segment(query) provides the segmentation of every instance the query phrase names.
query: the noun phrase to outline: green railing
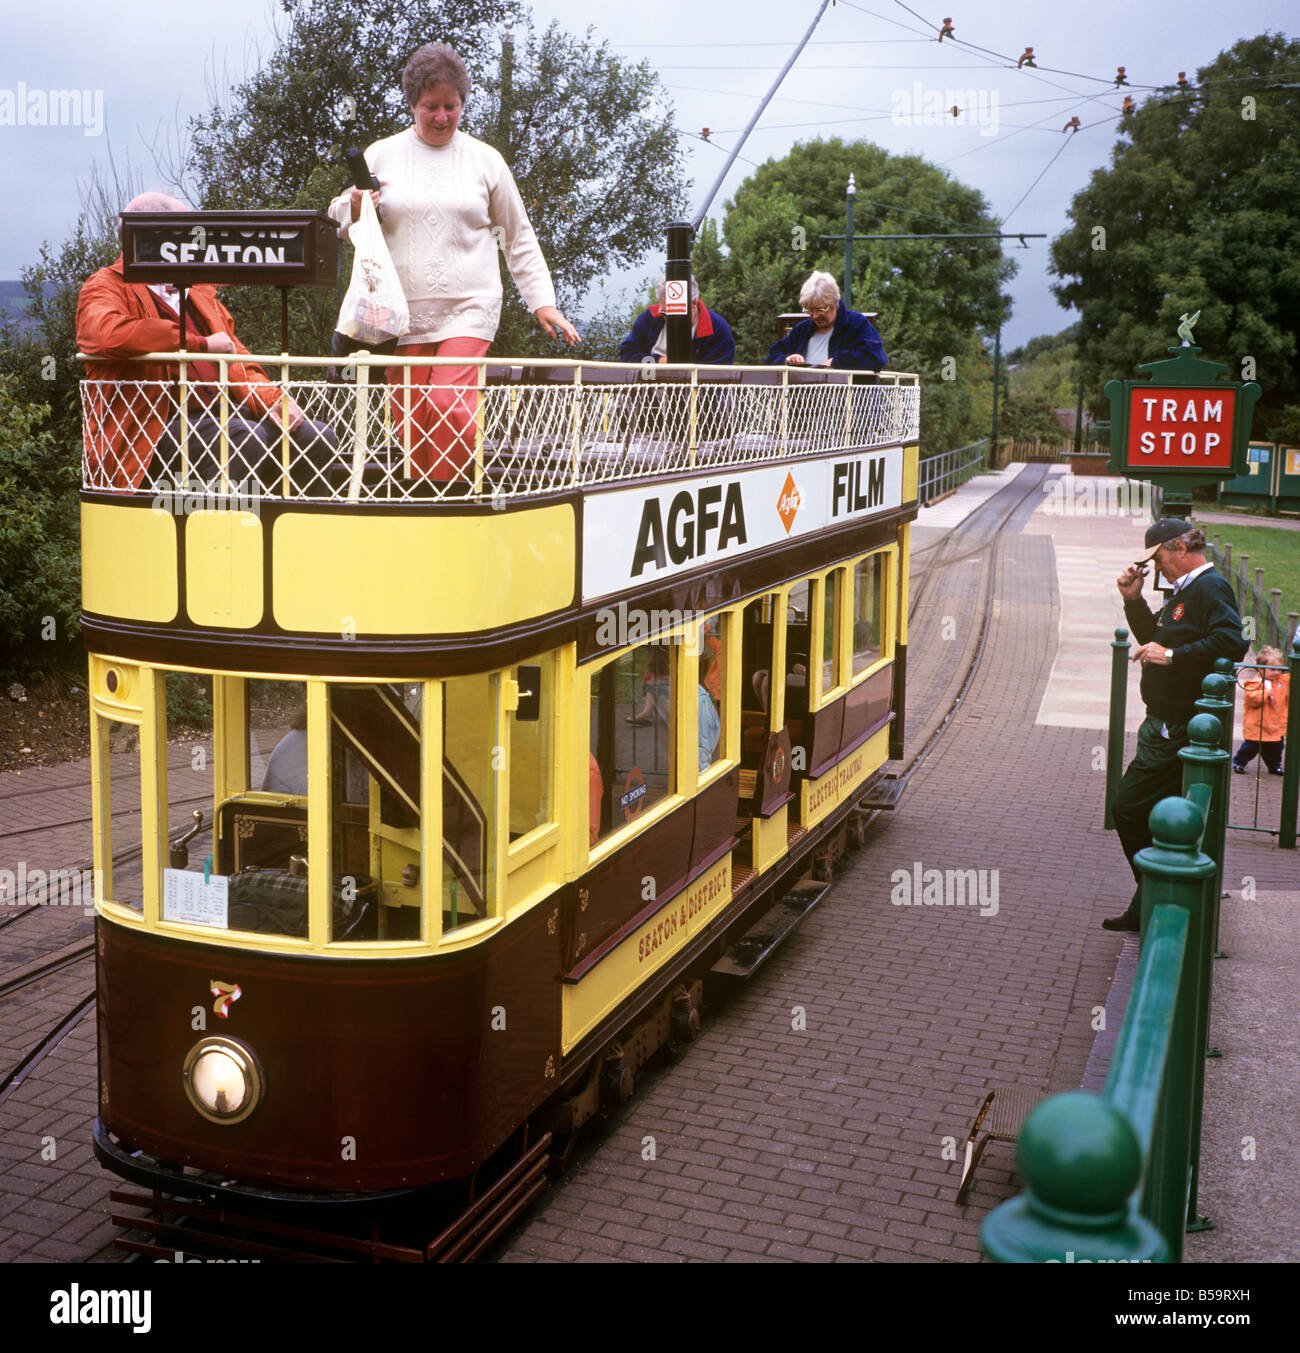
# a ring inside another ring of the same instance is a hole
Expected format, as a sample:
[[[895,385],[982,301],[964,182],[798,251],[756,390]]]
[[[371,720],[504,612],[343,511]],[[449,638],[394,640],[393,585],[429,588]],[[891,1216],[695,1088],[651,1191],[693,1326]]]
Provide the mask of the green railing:
[[[985,466],[987,439],[960,448],[923,458],[919,462],[918,496],[920,504],[924,505],[952,491],[971,478]]]
[[[984,1251],[999,1262],[1179,1262],[1184,1231],[1210,1225],[1197,1214],[1201,1113],[1221,861],[1227,766],[1223,724],[1211,713],[1198,713],[1188,725],[1190,744],[1180,752],[1184,767],[1183,796],[1161,800],[1150,816],[1153,844],[1135,856],[1141,875],[1142,949],[1133,989],[1101,1097],[1077,1091],[1050,1097],[1029,1114],[1018,1139],[1018,1162],[1026,1183],[1024,1193],[994,1209],[980,1230]],[[1222,706],[1221,675],[1205,678],[1205,700]]]

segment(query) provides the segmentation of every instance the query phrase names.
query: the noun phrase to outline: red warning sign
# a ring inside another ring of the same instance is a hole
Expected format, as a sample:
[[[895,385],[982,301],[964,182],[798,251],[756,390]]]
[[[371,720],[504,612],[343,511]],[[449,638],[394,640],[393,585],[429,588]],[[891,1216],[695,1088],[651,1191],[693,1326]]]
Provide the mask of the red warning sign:
[[[689,285],[686,281],[676,280],[665,281],[665,290],[664,311],[665,315],[685,315],[689,313],[688,291]]]

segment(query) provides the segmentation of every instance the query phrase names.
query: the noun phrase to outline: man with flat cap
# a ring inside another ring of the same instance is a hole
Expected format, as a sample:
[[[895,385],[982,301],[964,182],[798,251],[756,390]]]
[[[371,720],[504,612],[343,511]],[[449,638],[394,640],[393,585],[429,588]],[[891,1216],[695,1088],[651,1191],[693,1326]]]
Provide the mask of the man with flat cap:
[[[1142,664],[1141,694],[1148,715],[1139,729],[1136,754],[1127,768],[1111,808],[1121,843],[1139,886],[1125,912],[1101,922],[1106,929],[1138,931],[1140,923],[1140,874],[1133,861],[1137,852],[1152,843],[1147,819],[1159,800],[1182,793],[1182,764],[1177,753],[1188,741],[1187,724],[1193,716],[1203,680],[1220,656],[1239,661],[1248,649],[1231,586],[1205,558],[1205,532],[1178,518],[1161,518],[1147,529],[1144,542],[1147,552],[1116,579],[1130,631],[1140,644],[1131,657]],[[1153,613],[1141,595],[1147,564],[1153,562],[1174,591],[1158,613]]]

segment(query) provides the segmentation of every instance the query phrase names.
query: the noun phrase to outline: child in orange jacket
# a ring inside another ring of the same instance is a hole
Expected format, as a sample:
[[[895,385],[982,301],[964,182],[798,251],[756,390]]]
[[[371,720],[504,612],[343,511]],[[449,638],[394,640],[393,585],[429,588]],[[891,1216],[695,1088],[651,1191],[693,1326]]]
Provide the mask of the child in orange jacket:
[[[1245,766],[1259,753],[1271,774],[1282,775],[1282,761],[1289,700],[1289,673],[1284,672],[1257,670],[1252,678],[1242,681],[1243,697],[1243,742],[1233,758],[1233,771],[1243,775]],[[1284,667],[1283,655],[1276,647],[1262,647],[1256,655],[1264,667]],[[1241,676],[1246,677],[1250,669],[1242,668]]]

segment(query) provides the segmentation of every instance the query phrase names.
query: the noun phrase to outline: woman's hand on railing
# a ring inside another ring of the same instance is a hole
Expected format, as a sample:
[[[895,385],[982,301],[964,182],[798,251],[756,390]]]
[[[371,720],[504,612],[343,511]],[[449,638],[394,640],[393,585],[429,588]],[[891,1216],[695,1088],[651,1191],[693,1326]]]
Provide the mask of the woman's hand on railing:
[[[232,354],[238,351],[231,335],[221,330],[207,336],[206,343],[206,351],[211,354]]]

